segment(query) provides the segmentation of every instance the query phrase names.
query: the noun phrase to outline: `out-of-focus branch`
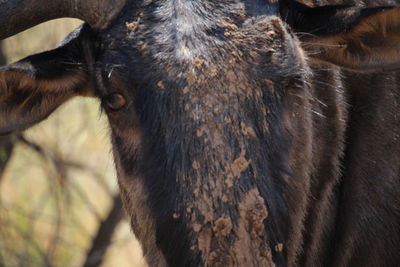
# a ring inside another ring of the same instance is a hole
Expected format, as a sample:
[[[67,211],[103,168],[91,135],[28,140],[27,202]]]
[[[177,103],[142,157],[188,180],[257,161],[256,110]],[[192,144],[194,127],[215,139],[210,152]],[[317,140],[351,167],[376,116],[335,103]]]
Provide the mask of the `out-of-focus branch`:
[[[91,248],[88,251],[83,267],[89,267],[100,266],[103,260],[108,248],[111,244],[113,234],[116,228],[123,218],[123,213],[122,202],[119,195],[113,196],[113,202],[112,207],[108,215],[99,225],[98,231],[92,240]],[[39,145],[27,139],[23,135],[19,135],[17,139],[38,153],[42,157],[52,162],[58,171],[64,171],[68,168],[73,168],[89,172],[100,182],[101,180],[95,172],[88,167],[78,163],[63,159],[55,158]],[[86,204],[90,204],[89,200]]]
[[[8,135],[4,136],[0,136],[0,181],[3,174],[5,168],[11,156],[14,146],[15,141],[15,137],[12,135]]]
[[[18,135],[18,140],[22,143],[26,145],[34,151],[40,156],[44,159],[52,163],[56,170],[57,171],[59,180],[61,180],[61,184],[64,184],[64,180],[67,175],[67,169],[72,168],[87,172],[93,176],[95,181],[99,183],[102,187],[110,196],[113,195],[107,186],[107,185],[102,182],[102,178],[94,171],[90,168],[79,163],[57,157],[53,155],[47,151],[38,144],[32,141],[27,139],[23,134]],[[92,202],[88,198],[82,189],[77,184],[70,188],[77,193],[79,197],[83,200],[85,204],[93,214],[96,218],[100,218]]]
[[[7,63],[7,59],[3,52],[2,46],[2,42],[0,40],[0,65],[2,66],[6,64]]]
[[[15,139],[13,135],[9,135],[1,136],[0,134],[0,182],[3,175],[4,170],[11,156],[14,147],[14,143]],[[2,66],[6,64],[6,58],[3,52],[2,45],[0,41],[0,66]]]
[[[35,250],[40,258],[41,264],[41,266],[46,267],[51,267],[53,266],[48,257],[39,244],[37,243],[29,230],[23,229],[19,226],[15,224],[11,224],[11,222],[5,221],[2,222],[3,227],[6,226],[11,226],[20,237],[23,238],[27,248],[30,246]],[[24,255],[17,252],[11,248],[7,249],[7,247],[3,247],[2,249],[8,250],[9,250],[8,253],[14,253],[21,263],[25,260],[22,259],[26,258]]]
[[[100,266],[104,258],[104,256],[108,248],[111,244],[113,234],[117,226],[123,218],[123,214],[122,203],[120,196],[116,195],[113,199],[113,206],[105,220],[101,222],[98,230],[96,235],[93,239],[91,247],[88,252],[83,267],[95,267]]]
[[[20,134],[18,136],[18,140],[32,149],[36,152],[43,158],[53,163],[56,168],[58,172],[64,173],[66,168],[70,168],[75,169],[86,172],[91,175],[100,186],[110,195],[113,195],[109,188],[107,184],[105,184],[102,177],[93,169],[83,164],[66,159],[61,159],[55,157],[49,153],[38,144],[32,141],[27,139],[24,135]]]

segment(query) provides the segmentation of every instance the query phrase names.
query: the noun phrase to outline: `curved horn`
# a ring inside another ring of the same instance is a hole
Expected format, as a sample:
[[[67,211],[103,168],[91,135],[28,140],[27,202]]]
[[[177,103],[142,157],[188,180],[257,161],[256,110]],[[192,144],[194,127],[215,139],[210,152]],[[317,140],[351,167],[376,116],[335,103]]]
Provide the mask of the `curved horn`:
[[[81,19],[87,22],[92,28],[99,29],[105,28],[124,6],[127,0],[2,0],[0,3],[0,39],[3,39],[48,20],[64,17],[71,17]]]

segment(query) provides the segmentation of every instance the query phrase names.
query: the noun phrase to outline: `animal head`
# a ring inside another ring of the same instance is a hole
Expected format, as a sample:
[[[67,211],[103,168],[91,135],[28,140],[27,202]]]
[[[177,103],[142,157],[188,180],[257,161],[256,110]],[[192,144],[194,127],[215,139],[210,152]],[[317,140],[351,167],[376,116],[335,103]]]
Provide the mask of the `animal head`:
[[[287,133],[291,129],[306,129],[310,126],[306,111],[297,117],[298,123],[288,115],[288,108],[296,109],[288,99],[290,94],[300,95],[297,105],[307,105],[307,85],[311,75],[310,62],[335,65],[358,71],[388,70],[400,67],[400,10],[391,6],[369,8],[342,6],[310,7],[295,1],[255,0],[250,1],[232,0],[211,1],[165,0],[39,1],[32,0],[16,1],[9,0],[0,2],[0,36],[4,38],[44,21],[60,17],[76,17],[87,21],[54,50],[31,56],[0,69],[0,133],[23,130],[45,119],[61,104],[75,96],[95,97],[100,99],[102,107],[109,118],[115,161],[126,209],[131,217],[134,230],[144,246],[145,253],[153,255],[153,262],[165,261],[172,265],[202,262],[214,265],[218,259],[228,264],[231,260],[226,252],[225,243],[231,244],[237,252],[259,250],[261,263],[271,257],[268,248],[259,248],[268,242],[279,242],[287,239],[286,225],[289,221],[287,198],[278,192],[289,185],[286,177],[292,174],[292,167],[288,162],[293,135]],[[178,260],[167,255],[185,249],[185,254]],[[244,210],[253,211],[251,219],[240,213]],[[269,227],[264,223],[268,215],[274,218]],[[239,258],[238,262],[244,263],[249,259]],[[244,216],[247,222],[238,220]]]
[[[44,5],[31,1],[6,1],[1,5],[2,15],[1,38],[12,35],[46,20],[67,16],[80,18],[88,22],[73,33],[55,50],[32,56],[1,69],[1,112],[0,131],[5,132],[25,129],[47,117],[56,108],[71,97],[79,95],[100,97],[107,113],[115,117],[117,113],[138,113],[134,104],[147,105],[139,97],[145,97],[141,92],[146,91],[159,100],[173,96],[176,105],[170,109],[178,108],[180,101],[197,89],[208,90],[217,94],[219,89],[240,83],[251,88],[261,86],[260,81],[267,78],[277,87],[299,76],[307,67],[307,59],[335,64],[345,68],[361,71],[395,69],[399,67],[399,28],[398,9],[389,6],[369,8],[346,6],[327,6],[311,8],[295,1],[146,1],[80,1],[62,2],[52,1]]]

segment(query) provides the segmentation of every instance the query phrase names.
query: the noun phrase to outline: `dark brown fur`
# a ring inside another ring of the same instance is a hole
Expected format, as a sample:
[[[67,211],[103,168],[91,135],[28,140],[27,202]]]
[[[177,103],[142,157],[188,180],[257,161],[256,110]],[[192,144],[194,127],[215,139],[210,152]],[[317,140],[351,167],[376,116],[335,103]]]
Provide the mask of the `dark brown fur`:
[[[399,46],[393,40],[399,39],[399,9],[386,6],[392,2],[378,2],[383,8],[366,9],[364,2],[356,1],[361,7],[343,6],[344,2],[330,2],[341,6],[312,8],[289,1],[243,1],[203,1],[166,0],[162,1],[130,1],[122,13],[107,29],[93,31],[86,25],[75,33],[57,50],[29,58],[3,69],[0,75],[0,131],[24,128],[43,119],[64,100],[76,95],[94,95],[100,99],[110,122],[113,151],[124,206],[131,219],[132,228],[141,243],[149,266],[393,266],[400,260],[396,244],[400,244],[399,221],[400,133],[398,80],[394,73],[374,75],[344,72],[331,64],[361,71],[375,71],[397,67]],[[48,58],[60,56],[63,64],[46,63]],[[388,39],[378,44],[367,40],[365,36]],[[306,1],[309,5],[322,6],[326,2]],[[380,22],[380,29],[368,26]],[[377,44],[380,49],[370,49]]]

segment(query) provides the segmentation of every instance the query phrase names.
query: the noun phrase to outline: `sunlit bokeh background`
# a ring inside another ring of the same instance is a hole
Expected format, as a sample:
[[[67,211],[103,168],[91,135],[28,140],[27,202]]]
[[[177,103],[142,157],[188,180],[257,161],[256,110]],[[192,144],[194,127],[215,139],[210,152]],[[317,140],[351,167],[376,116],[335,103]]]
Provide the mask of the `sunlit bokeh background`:
[[[15,145],[12,155],[0,180],[0,266],[74,266],[82,266],[100,225],[107,217],[114,204],[113,197],[118,191],[108,136],[108,126],[105,116],[101,114],[98,101],[94,99],[77,98],[60,107],[49,119],[26,131],[20,137],[14,137]],[[70,19],[60,19],[43,24],[3,41],[3,51],[9,63],[20,59],[28,55],[54,48],[67,34],[79,25],[81,21]],[[125,218],[113,232],[112,244],[107,248],[102,266],[145,266],[139,245],[130,230]]]

